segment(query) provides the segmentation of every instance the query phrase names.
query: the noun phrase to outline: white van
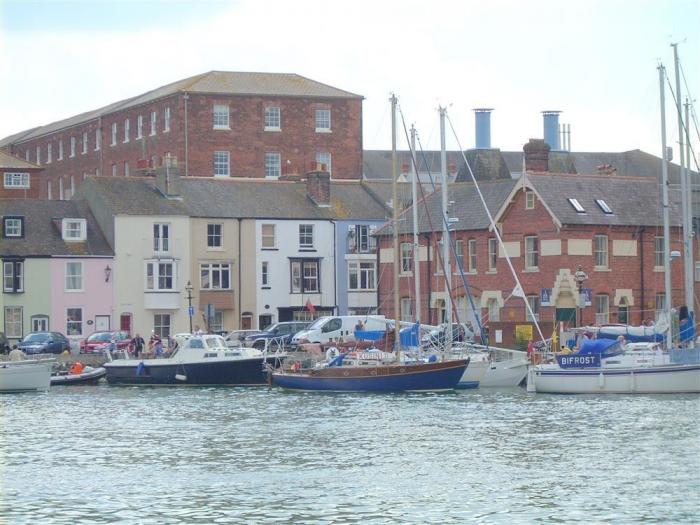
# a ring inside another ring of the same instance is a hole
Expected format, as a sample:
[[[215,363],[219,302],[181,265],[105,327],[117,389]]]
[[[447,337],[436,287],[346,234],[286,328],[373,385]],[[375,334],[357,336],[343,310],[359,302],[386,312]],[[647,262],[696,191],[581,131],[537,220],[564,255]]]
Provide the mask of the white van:
[[[387,322],[383,315],[361,316],[353,315],[351,316],[327,316],[316,319],[310,326],[294,335],[291,342],[291,346],[296,346],[301,343],[307,342],[316,343],[327,343],[331,341],[337,341],[341,338],[345,341],[354,341],[354,332],[359,320],[363,322],[363,330],[374,331],[385,331]]]

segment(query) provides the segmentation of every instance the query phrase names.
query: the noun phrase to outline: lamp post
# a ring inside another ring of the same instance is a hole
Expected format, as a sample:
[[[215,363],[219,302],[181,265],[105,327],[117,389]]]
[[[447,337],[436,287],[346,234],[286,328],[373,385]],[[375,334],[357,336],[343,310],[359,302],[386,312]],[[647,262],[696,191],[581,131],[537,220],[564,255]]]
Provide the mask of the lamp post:
[[[192,303],[193,296],[192,295],[193,287],[189,279],[185,287],[187,292],[188,308],[189,323],[190,335],[193,332],[192,321],[193,314]]]
[[[585,306],[585,300],[582,294],[583,283],[587,280],[588,276],[583,270],[581,265],[578,265],[577,270],[574,275],[574,280],[577,282],[578,298],[577,304],[578,308],[578,316],[577,325],[579,326],[583,325],[582,316],[583,307]]]

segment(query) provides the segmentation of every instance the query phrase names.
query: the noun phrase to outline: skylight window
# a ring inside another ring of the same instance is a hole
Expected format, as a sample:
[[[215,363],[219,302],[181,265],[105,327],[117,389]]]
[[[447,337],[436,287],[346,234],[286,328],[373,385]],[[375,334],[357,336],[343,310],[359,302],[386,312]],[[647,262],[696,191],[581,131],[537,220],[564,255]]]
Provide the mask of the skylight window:
[[[607,215],[613,215],[613,211],[603,199],[596,199],[595,201],[596,203],[603,212]]]
[[[567,198],[568,202],[570,203],[577,213],[581,214],[586,213],[585,209],[584,208],[579,202],[576,198]]]

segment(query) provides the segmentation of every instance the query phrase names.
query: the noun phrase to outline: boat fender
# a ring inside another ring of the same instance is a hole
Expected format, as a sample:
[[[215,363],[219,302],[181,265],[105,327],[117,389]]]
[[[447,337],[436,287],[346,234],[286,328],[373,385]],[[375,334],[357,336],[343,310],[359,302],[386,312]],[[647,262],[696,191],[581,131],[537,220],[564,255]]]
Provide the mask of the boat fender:
[[[337,347],[329,347],[326,352],[326,358],[327,360],[331,360],[338,356],[339,355],[339,351]]]
[[[187,376],[183,374],[176,374],[175,377],[175,379],[179,381],[183,381],[183,382],[187,380]]]
[[[145,375],[145,366],[143,362],[140,362],[137,366],[136,371],[136,376]]]

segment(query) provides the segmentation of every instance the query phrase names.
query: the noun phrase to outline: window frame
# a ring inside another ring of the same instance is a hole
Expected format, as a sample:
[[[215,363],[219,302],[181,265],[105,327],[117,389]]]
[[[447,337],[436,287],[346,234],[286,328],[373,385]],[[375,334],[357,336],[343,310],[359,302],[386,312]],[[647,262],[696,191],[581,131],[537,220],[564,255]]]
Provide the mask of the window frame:
[[[498,239],[495,237],[489,237],[488,242],[488,272],[497,272],[498,250]]]
[[[226,104],[212,104],[212,129],[217,130],[230,130],[230,106]]]
[[[127,118],[124,121],[124,128],[123,143],[129,143],[130,141],[130,120],[131,119]]]
[[[525,193],[525,209],[528,210],[534,210],[535,208],[535,195],[534,191],[530,190],[526,190]]]
[[[324,151],[317,151],[315,157],[317,165],[321,164],[320,170],[323,170],[323,165],[327,166],[326,167],[325,171],[330,174],[332,173],[332,156],[330,152]]]
[[[528,304],[531,308],[526,308],[526,314],[525,318],[526,322],[539,322],[540,316],[540,299],[539,295],[533,295],[526,295],[526,299]],[[530,313],[530,309],[535,316],[533,317]]]
[[[81,242],[86,240],[87,236],[87,221],[83,218],[62,218],[62,238],[64,242]],[[73,235],[77,231],[77,236]],[[74,227],[77,225],[77,229]]]
[[[82,147],[81,154],[85,155],[86,153],[87,155],[88,147],[88,133],[89,132],[85,131],[82,136]]]
[[[664,268],[665,251],[665,242],[663,236],[654,236],[654,268],[658,270]]]
[[[207,223],[207,248],[211,250],[223,249],[223,223]],[[218,228],[218,232],[216,231]]]
[[[46,163],[48,164],[52,162],[53,159],[52,142],[49,141],[47,144],[47,159]]]
[[[170,223],[165,223],[155,222],[152,229],[153,235],[153,251],[156,253],[166,253],[170,252]]]
[[[208,291],[221,291],[232,290],[232,264],[229,262],[203,262],[199,264],[200,270],[200,289]],[[224,286],[223,284],[226,279],[228,285]],[[218,286],[216,283],[218,275]]]
[[[290,258],[290,293],[295,294],[317,294],[321,293],[321,276],[320,259],[316,258]],[[315,269],[315,276],[306,273],[307,269],[310,270]],[[310,286],[314,281],[317,287]],[[295,267],[299,271],[295,273]],[[299,282],[295,285],[295,279]]]
[[[70,140],[70,151],[69,158],[71,158],[75,157],[76,153],[76,137],[71,135]]]
[[[348,291],[358,291],[362,292],[371,291],[376,291],[376,274],[376,261],[362,260],[355,261],[348,261]],[[355,281],[355,286],[353,286],[353,276]]]
[[[24,293],[24,260],[3,260],[3,293]],[[8,278],[9,280],[9,287],[8,284]]]
[[[145,261],[145,269],[144,278],[145,276],[144,288],[145,292],[172,292],[177,291],[177,271],[176,262],[172,260],[153,259]],[[170,281],[170,286],[167,286],[168,278]],[[170,273],[164,270],[170,268]]]
[[[412,274],[414,266],[413,257],[413,244],[404,242],[400,244],[400,275],[407,275]]]
[[[534,235],[524,236],[524,248],[525,253],[524,268],[527,271],[532,271],[539,270],[539,247],[538,236]],[[532,241],[533,247],[529,246],[529,241]],[[530,263],[534,262],[534,264]]]
[[[64,292],[69,293],[84,292],[84,266],[82,261],[66,261],[64,264]],[[70,273],[69,267],[72,268],[79,268],[79,272],[75,273]],[[76,284],[77,287],[72,287],[71,284]]]
[[[172,330],[172,317],[170,313],[154,313],[153,323],[154,331],[161,339],[169,338],[171,334]]]
[[[4,314],[4,331],[7,338],[16,339],[21,339],[23,336],[23,306],[15,306],[5,305],[3,310]],[[18,319],[14,319],[19,312]]]
[[[310,250],[314,250],[315,232],[314,224],[303,223],[298,225],[298,245],[300,251]]]
[[[84,334],[83,326],[84,322],[84,312],[82,307],[67,307],[65,310],[66,328],[66,332],[65,332],[68,337],[74,337],[78,336],[82,337]],[[79,312],[79,320],[75,320],[69,312]],[[77,325],[77,330],[74,329]],[[70,326],[73,325],[73,328]]]
[[[315,133],[329,133],[332,131],[331,124],[332,126],[331,117],[331,108],[316,108],[314,113],[315,119]]]
[[[13,189],[31,189],[31,177],[29,172],[5,172],[3,179],[4,184],[4,188]]]
[[[402,322],[413,322],[413,302],[410,297],[402,297],[400,301],[400,314]]]
[[[594,266],[598,269],[609,269],[609,237],[605,234],[594,234]]]
[[[136,139],[142,139],[143,137],[143,115],[138,115],[137,118],[137,132]]]
[[[268,287],[270,286],[269,281],[269,261],[261,261],[261,286],[264,287]]]
[[[230,165],[230,151],[217,150],[213,152],[212,162],[213,160],[213,177],[230,177],[231,172]]]
[[[171,108],[168,106],[164,108],[164,123],[163,132],[166,133],[171,131]]]
[[[477,254],[477,240],[472,238],[473,239],[468,239],[467,246],[468,244],[468,273],[477,273],[477,261],[478,263]]]
[[[113,122],[111,125],[111,141],[110,146],[113,147],[117,145],[118,139],[118,126],[117,122]]]
[[[281,108],[278,106],[266,106],[264,112],[264,131],[281,131]],[[276,125],[274,124],[276,121]]]
[[[272,223],[261,223],[261,250],[272,250],[276,249],[276,224]],[[273,230],[267,233],[265,232],[266,228]],[[267,241],[271,241],[271,245],[265,242]]]
[[[157,133],[157,110],[152,110],[150,113],[150,131],[149,136],[155,136]]]
[[[272,179],[278,179],[281,175],[281,154],[278,152],[265,152],[265,178]]]
[[[595,297],[595,321],[597,325],[609,324],[610,307],[609,294],[597,294]],[[600,308],[604,305],[605,311]]]

